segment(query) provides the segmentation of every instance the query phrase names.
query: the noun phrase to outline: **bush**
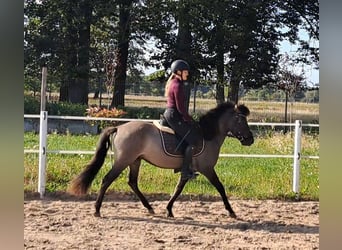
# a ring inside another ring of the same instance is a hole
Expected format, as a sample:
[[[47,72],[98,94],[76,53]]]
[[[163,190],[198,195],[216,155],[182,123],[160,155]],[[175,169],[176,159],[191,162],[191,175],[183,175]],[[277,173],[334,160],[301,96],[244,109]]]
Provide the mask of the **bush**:
[[[58,103],[47,103],[46,106],[46,111],[47,111],[49,115],[56,115],[61,116],[59,115],[70,116],[84,116],[86,112],[87,106],[87,105],[78,104],[74,104],[65,102],[60,102]],[[35,98],[31,96],[24,96],[24,114],[40,114],[40,101],[39,101]]]
[[[121,109],[114,108],[110,109],[93,106],[95,107],[89,107],[87,110],[87,116],[92,117],[112,118],[119,118],[126,114],[126,112]],[[99,124],[99,126],[101,129],[109,126],[115,126],[119,124],[119,122],[111,121],[88,121],[89,124],[93,126],[97,124]]]
[[[47,103],[46,108],[49,115],[55,115],[62,116],[60,115],[69,116],[84,116],[88,115],[94,117],[118,117],[125,118],[148,119],[159,119],[161,114],[164,112],[164,108],[152,108],[144,106],[145,107],[118,107],[118,109],[114,109],[110,110],[102,108],[97,111],[95,110],[95,106],[89,109],[87,105],[75,104],[63,102],[57,103]],[[31,96],[24,96],[24,114],[40,114],[40,102],[35,98]],[[118,111],[120,113],[114,113]],[[88,113],[91,112],[92,114]]]
[[[69,116],[84,116],[86,112],[87,106],[88,105],[76,104],[68,103],[64,102],[61,102],[57,103],[48,103],[47,106],[47,110],[49,115],[55,115],[62,116],[60,115]]]
[[[122,107],[123,110],[127,112],[126,113],[123,117],[127,118],[146,119],[159,119],[161,114],[163,113],[165,109],[163,108],[151,108],[144,106],[146,107]]]
[[[24,96],[24,114],[40,114],[40,102],[38,100],[31,96]]]

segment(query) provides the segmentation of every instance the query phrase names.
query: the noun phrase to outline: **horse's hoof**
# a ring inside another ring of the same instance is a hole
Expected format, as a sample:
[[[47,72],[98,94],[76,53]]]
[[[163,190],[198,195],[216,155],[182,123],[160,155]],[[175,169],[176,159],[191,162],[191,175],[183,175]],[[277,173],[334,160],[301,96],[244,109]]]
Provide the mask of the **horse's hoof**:
[[[154,210],[151,208],[152,209],[148,209],[149,214],[155,214]]]
[[[170,218],[174,218],[174,215],[171,213],[167,213],[167,217]]]
[[[237,217],[235,213],[231,213],[228,215],[232,218],[236,219]]]
[[[95,212],[94,215],[96,217],[101,217],[100,213],[99,212]]]

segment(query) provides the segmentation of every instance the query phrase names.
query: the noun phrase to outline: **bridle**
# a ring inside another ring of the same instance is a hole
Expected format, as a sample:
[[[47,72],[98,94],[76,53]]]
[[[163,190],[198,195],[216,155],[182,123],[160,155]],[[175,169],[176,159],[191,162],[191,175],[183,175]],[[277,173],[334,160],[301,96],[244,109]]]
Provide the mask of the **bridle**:
[[[236,138],[241,142],[242,142],[246,139],[243,135],[242,137],[241,133],[239,129],[235,134],[231,131],[228,131],[227,134],[228,137],[232,137]],[[241,118],[246,118],[246,115],[245,115],[241,113],[237,112],[235,115],[235,117],[237,120],[238,125],[240,122],[241,124]]]

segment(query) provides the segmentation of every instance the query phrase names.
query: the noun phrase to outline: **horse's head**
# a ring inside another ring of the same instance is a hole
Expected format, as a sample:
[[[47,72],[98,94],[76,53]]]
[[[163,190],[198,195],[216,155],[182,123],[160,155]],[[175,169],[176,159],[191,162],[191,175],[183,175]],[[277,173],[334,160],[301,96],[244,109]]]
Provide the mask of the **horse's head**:
[[[212,140],[217,135],[223,136],[227,135],[238,139],[242,145],[249,145],[253,144],[254,140],[252,132],[251,132],[247,122],[247,117],[249,114],[249,110],[246,106],[242,105],[237,106],[230,102],[225,102],[210,110],[199,119],[199,123],[203,133],[204,139],[208,140]]]
[[[242,104],[241,105],[235,106],[229,120],[227,135],[231,137],[237,138],[241,143],[242,145],[249,146],[253,144],[254,140],[254,138],[247,121],[247,117],[250,113],[248,108]]]

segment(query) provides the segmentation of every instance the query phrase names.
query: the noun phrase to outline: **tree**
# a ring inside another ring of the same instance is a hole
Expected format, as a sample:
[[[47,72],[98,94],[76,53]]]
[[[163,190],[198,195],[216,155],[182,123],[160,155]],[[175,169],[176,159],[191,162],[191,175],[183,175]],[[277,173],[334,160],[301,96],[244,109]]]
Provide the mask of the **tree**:
[[[116,38],[117,46],[115,58],[116,62],[115,64],[114,79],[114,84],[113,95],[111,103],[111,107],[124,106],[124,102],[125,88],[127,73],[127,65],[129,44],[130,36],[131,10],[133,2],[132,0],[122,0],[118,2],[119,8],[119,12],[118,29],[119,31]]]
[[[287,31],[283,34],[285,38],[289,39],[290,42],[294,43],[297,41],[299,45],[298,51],[298,56],[296,59],[297,62],[302,62],[308,64],[314,64],[318,69],[319,61],[319,47],[312,43],[314,41],[319,41],[319,0],[310,1],[312,0],[288,0],[286,1],[281,1],[277,2],[277,6],[281,12],[276,21],[286,27]],[[306,31],[308,35],[308,40],[303,40],[299,36],[299,29]]]
[[[50,15],[49,16],[45,5],[40,4],[33,0],[26,0],[24,7],[24,15],[25,19],[24,26],[24,67],[25,85],[40,86],[40,79],[41,69],[43,65],[49,65],[49,76],[50,82],[59,77],[58,68],[59,62],[57,52],[59,45],[59,37],[55,35],[58,31],[55,25],[55,16]]]
[[[61,92],[60,100],[64,101],[68,101],[74,103],[88,104],[89,80],[90,67],[89,63],[90,43],[90,28],[92,19],[93,1],[87,0],[81,0],[76,7],[78,13],[76,23],[77,23],[76,27],[71,25],[67,27],[72,30],[76,28],[76,35],[69,33],[67,33],[71,36],[68,36],[72,41],[70,42],[71,46],[69,51],[74,56],[70,64],[74,67],[75,71],[75,76],[68,74],[69,78],[63,83],[67,83],[67,96],[63,96]],[[76,46],[73,48],[73,40],[76,42]],[[76,51],[70,51],[74,49]],[[69,13],[72,14],[71,10]],[[73,3],[75,1],[70,1]],[[70,22],[73,21],[69,19]]]
[[[25,41],[24,45],[25,61],[25,69],[27,73],[40,69],[42,64],[47,64],[49,71],[49,76],[58,77],[61,83],[60,88],[60,101],[87,104],[88,100],[89,62],[90,40],[90,27],[92,14],[93,2],[89,0],[84,0],[76,2],[67,2],[59,0],[53,1],[47,0],[42,2],[32,1],[27,1],[25,5],[25,14],[28,18],[25,28]]]
[[[98,74],[103,74],[105,56],[109,50],[115,53],[114,91],[111,106],[123,106],[127,74],[132,74],[131,79],[138,79],[142,71],[136,65],[151,66],[167,71],[173,60],[181,58],[189,62],[191,69],[191,78],[187,91],[189,99],[190,89],[194,83],[204,83],[216,86],[216,99],[218,103],[223,102],[226,98],[237,103],[240,85],[246,89],[257,88],[276,82],[277,65],[279,58],[278,43],[286,38],[292,43],[298,42],[300,49],[297,60],[302,60],[303,63],[316,62],[318,67],[318,50],[308,41],[302,41],[299,35],[301,29],[307,30],[311,39],[318,40],[318,0],[292,1],[216,0],[212,1],[196,0],[187,1],[145,0],[132,0],[128,1],[118,0],[82,0],[75,2],[55,1],[47,0],[39,2],[32,0],[26,0],[25,5],[25,42],[24,46],[25,62],[25,79],[34,79],[34,74],[39,75],[40,65],[44,61],[48,64],[49,75],[54,77],[60,88],[60,100],[74,102],[86,103],[91,79],[89,72],[91,68]],[[144,59],[142,55],[143,50],[150,52],[150,58]],[[228,96],[225,98],[224,86],[229,86]],[[151,48],[149,41],[155,41],[155,47]]]
[[[284,91],[285,93],[285,111],[284,122],[287,123],[287,114],[288,100],[289,96],[295,97],[294,96],[296,92],[296,91],[302,88],[304,77],[303,78],[303,73],[301,74],[296,74],[294,71],[294,64],[292,60],[286,55],[281,58],[278,69],[278,74],[277,88]],[[287,132],[287,128],[285,125],[284,132]]]
[[[193,8],[189,9],[182,1],[178,1],[176,7],[169,4],[169,8],[163,8],[164,14],[157,15],[156,19],[151,18],[158,23],[157,27],[161,27],[161,29],[156,28],[151,30],[151,34],[156,36],[168,50],[175,48],[178,52],[181,45],[183,49],[182,54],[183,59],[188,60],[191,64],[193,80],[203,81],[203,77],[216,84],[216,98],[218,103],[224,102],[224,84],[230,80],[229,100],[237,102],[239,87],[240,84],[247,85],[250,87],[259,87],[270,80],[269,73],[275,71],[277,59],[276,36],[268,33],[274,32],[275,27],[267,28],[263,29],[262,24],[268,23],[269,19],[266,18],[267,10],[268,5],[260,3],[254,3],[254,1],[213,1],[209,2],[199,0],[191,2]],[[165,32],[165,28],[176,30],[178,28],[171,25],[173,21],[172,16],[179,24],[176,38],[170,33]],[[163,51],[153,58],[168,59],[173,58],[170,52],[163,50]],[[178,15],[183,15],[181,10],[185,10],[185,17],[178,19]],[[188,38],[185,37],[186,31],[188,32]],[[158,5],[154,1],[150,1],[155,5]],[[266,14],[261,17],[260,12]],[[187,45],[190,40],[192,45]],[[184,39],[177,39],[182,36]],[[266,43],[264,38],[268,38]],[[255,71],[255,67],[259,67]],[[202,75],[198,74],[202,71]]]
[[[204,21],[202,25],[197,24],[196,27],[201,27],[202,29],[205,24],[204,31],[198,30],[197,32],[207,44],[207,51],[205,52],[208,56],[206,62],[208,64],[216,71],[216,80],[215,84],[216,88],[216,96],[215,96],[217,104],[224,102],[225,97],[224,94],[224,88],[225,84],[228,80],[225,73],[225,56],[229,51],[229,36],[230,18],[229,14],[230,4],[226,1],[214,1],[210,2],[204,2],[205,7],[208,11],[202,19]],[[209,25],[205,23],[209,21]]]
[[[191,52],[192,37],[190,23],[191,25],[191,16],[187,13],[189,13],[191,8],[190,6],[190,2],[185,0],[180,0],[177,5],[178,9],[176,16],[176,20],[178,21],[178,28],[176,44],[176,54],[174,59],[183,59],[189,63],[190,69],[194,69],[194,64]],[[190,97],[192,77],[190,73],[188,80],[188,84],[185,84],[184,89],[185,87],[185,92],[186,102],[185,106],[189,109]]]
[[[230,86],[228,96],[228,100],[238,103],[238,98],[239,88],[243,85],[245,89],[258,88],[270,82],[275,82],[274,76],[277,64],[277,52],[278,54],[277,41],[278,33],[275,24],[271,22],[276,8],[268,2],[245,1],[247,2],[236,2],[236,11],[231,13],[233,20],[238,20],[231,30],[230,63],[229,62],[230,78]]]

